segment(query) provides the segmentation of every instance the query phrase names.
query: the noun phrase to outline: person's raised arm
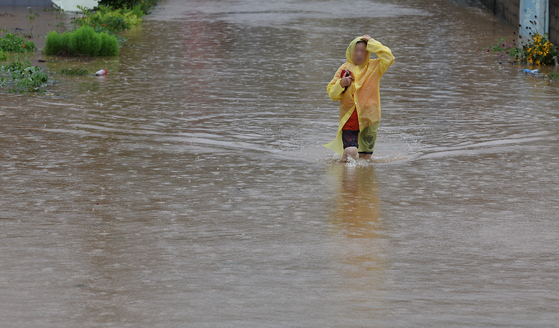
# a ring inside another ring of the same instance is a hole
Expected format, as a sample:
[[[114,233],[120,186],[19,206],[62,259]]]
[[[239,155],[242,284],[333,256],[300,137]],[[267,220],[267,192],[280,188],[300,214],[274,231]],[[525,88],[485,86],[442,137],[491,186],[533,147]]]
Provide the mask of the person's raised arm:
[[[364,35],[362,39],[367,41],[367,51],[374,53],[378,56],[381,61],[379,66],[381,75],[385,73],[388,68],[394,63],[395,59],[391,51],[388,47],[384,46],[378,41],[372,38],[368,35]]]

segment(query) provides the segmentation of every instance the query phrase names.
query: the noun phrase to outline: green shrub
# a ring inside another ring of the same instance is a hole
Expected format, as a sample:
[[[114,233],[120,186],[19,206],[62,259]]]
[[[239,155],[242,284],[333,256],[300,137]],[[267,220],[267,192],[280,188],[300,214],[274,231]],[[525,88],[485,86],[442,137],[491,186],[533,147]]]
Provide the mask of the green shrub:
[[[7,33],[4,38],[0,38],[0,50],[7,52],[14,52],[23,53],[30,52],[38,50],[37,49],[32,41],[25,41],[22,37],[17,37],[13,34]]]
[[[43,52],[46,55],[57,55],[61,51],[68,53],[69,51],[70,36],[72,32],[62,33],[60,34],[56,31],[52,31],[48,33],[45,45]]]
[[[91,27],[83,26],[78,29],[70,32],[60,34],[55,31],[50,32],[47,36],[45,49],[42,51],[47,55],[56,55],[60,54],[73,55],[104,56],[117,56],[119,53],[119,46],[118,41],[115,36],[109,35],[105,32],[101,33],[97,33]]]
[[[100,47],[101,47],[101,42],[99,34],[94,31],[92,27],[84,26],[70,33],[69,51],[70,53],[77,54],[89,55],[93,57],[98,56]]]
[[[101,5],[109,6],[120,9],[123,8],[133,8],[137,12],[141,12],[143,16],[149,14],[149,9],[157,4],[158,0],[102,0],[98,3]]]
[[[100,34],[101,43],[101,47],[99,52],[99,56],[118,56],[120,50],[118,40],[114,37],[104,32]]]
[[[47,37],[45,43],[45,47],[42,52],[46,55],[55,55],[57,54],[59,50],[63,48],[61,44],[61,35],[56,31],[52,31],[47,34]]]
[[[0,50],[0,61],[4,61],[8,60],[8,55],[7,53]]]
[[[60,36],[60,49],[65,49],[63,50],[68,51],[69,47],[70,39],[70,35],[73,33],[71,32],[65,32],[67,33],[62,33]]]
[[[116,34],[124,30],[128,30],[132,26],[141,24],[142,20],[141,18],[143,14],[138,8],[134,9],[129,9],[125,8],[121,9],[114,9],[108,6],[100,5],[99,6],[97,11],[89,10],[83,7],[78,7],[84,12],[84,17],[75,19],[75,23],[80,26],[88,26],[94,28],[96,32],[106,32],[110,34]]]

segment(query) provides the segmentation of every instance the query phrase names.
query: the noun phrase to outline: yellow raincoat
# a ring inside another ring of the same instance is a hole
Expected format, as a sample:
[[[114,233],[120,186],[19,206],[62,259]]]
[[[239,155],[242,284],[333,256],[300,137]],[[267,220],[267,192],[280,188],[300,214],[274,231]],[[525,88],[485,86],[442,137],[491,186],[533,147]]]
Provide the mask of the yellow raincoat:
[[[346,52],[346,56],[347,62],[340,66],[335,75],[327,87],[327,91],[330,98],[334,101],[340,100],[339,120],[340,120],[336,139],[324,146],[334,151],[339,154],[343,154],[342,128],[355,110],[357,110],[360,130],[359,137],[359,152],[373,152],[376,141],[376,137],[381,115],[379,88],[381,77],[389,67],[393,64],[395,59],[389,48],[384,46],[378,41],[371,39],[367,44],[367,59],[365,63],[359,66],[355,65],[352,60],[354,48],[358,41],[362,41],[360,36],[351,42]],[[341,72],[344,68],[351,72],[354,79],[353,83],[345,90],[341,85]],[[376,59],[370,59],[370,53],[374,53],[379,57]]]

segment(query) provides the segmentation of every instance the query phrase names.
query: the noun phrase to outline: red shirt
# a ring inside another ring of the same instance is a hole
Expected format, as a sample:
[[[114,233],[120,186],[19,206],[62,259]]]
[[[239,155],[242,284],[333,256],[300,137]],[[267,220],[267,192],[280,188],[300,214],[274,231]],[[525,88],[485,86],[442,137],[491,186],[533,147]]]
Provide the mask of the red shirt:
[[[356,107],[353,111],[353,112],[348,120],[343,127],[342,130],[348,130],[359,131],[359,122],[358,117],[357,110]]]

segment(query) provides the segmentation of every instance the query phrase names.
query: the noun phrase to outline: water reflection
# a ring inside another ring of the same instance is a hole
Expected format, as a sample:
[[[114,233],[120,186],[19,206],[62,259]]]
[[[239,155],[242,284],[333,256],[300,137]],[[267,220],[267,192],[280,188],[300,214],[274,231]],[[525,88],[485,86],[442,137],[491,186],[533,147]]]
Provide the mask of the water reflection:
[[[353,238],[373,238],[377,235],[376,231],[380,228],[379,218],[380,212],[380,204],[378,196],[379,188],[377,184],[374,165],[359,166],[355,166],[343,164],[335,164],[327,168],[329,174],[337,177],[339,182],[338,193],[333,219],[334,225],[348,237]]]
[[[385,267],[382,250],[383,240],[380,236],[382,225],[380,219],[381,208],[379,198],[379,189],[373,165],[354,166],[346,164],[336,164],[327,167],[327,173],[331,179],[337,180],[337,194],[334,207],[330,215],[331,236],[335,241],[331,255],[339,276],[333,283],[339,290],[339,295],[345,295],[344,303],[356,302],[362,305],[359,309],[348,308],[343,311],[351,312],[355,320],[366,320],[375,312],[382,308],[383,301],[380,292],[384,278]],[[336,304],[336,307],[343,306],[345,304]]]

